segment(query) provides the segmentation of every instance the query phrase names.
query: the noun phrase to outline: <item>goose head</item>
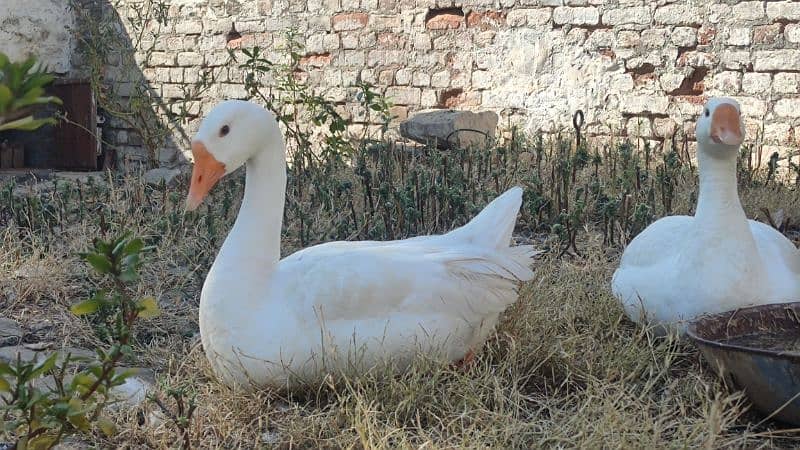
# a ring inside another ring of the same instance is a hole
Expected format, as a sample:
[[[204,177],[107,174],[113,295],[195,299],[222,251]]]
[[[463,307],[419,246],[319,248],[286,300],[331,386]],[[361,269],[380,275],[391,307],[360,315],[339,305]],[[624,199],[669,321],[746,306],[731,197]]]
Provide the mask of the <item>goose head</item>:
[[[735,157],[745,137],[744,126],[741,115],[741,110],[738,102],[730,98],[719,97],[709,99],[704,108],[697,122],[696,129],[696,136],[700,149],[711,156],[719,158]]]
[[[281,134],[273,115],[262,107],[251,102],[231,100],[222,102],[213,108],[203,120],[191,144],[194,163],[189,192],[186,202],[186,210],[191,211],[197,208],[219,180],[226,175],[236,170],[268,147],[268,143]]]

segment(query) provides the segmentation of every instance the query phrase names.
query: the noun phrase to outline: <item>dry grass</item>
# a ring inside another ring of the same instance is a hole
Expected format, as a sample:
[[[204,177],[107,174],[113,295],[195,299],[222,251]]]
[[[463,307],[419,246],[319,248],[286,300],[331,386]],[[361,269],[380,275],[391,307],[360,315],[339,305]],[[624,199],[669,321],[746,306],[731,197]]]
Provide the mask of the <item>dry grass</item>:
[[[729,391],[714,377],[691,344],[671,338],[658,339],[628,322],[609,291],[609,279],[618,261],[620,248],[603,246],[601,233],[589,226],[580,231],[578,245],[582,256],[549,254],[538,263],[536,280],[524,286],[519,303],[509,310],[496,335],[483,349],[474,365],[466,373],[432,361],[420,360],[406,374],[392,375],[380,369],[356,378],[337,378],[297,393],[264,392],[248,396],[219,385],[211,374],[197,339],[197,307],[202,279],[234,216],[236,203],[227,213],[216,209],[208,216],[180,215],[185,187],[154,189],[127,178],[97,189],[83,218],[54,229],[31,230],[10,222],[0,234],[0,315],[18,319],[29,334],[24,339],[90,347],[98,342],[89,323],[70,316],[67,307],[93,290],[93,282],[76,255],[99,232],[99,210],[111,229],[131,229],[158,247],[148,256],[140,291],[157,296],[165,314],[141,325],[136,338],[136,365],[154,368],[161,393],[171,386],[186,386],[196,394],[199,405],[191,426],[193,443],[200,448],[246,448],[275,446],[282,448],[535,448],[539,447],[638,448],[769,448],[794,446],[797,435],[779,431],[776,423],[761,424],[741,394]],[[146,403],[140,410],[119,412],[120,434],[110,441],[95,437],[101,447],[172,448],[180,441],[176,430],[160,417],[154,404]],[[800,217],[797,194],[789,188],[744,187],[742,196],[752,218],[765,206],[774,211],[781,207],[795,223]],[[690,181],[677,196],[677,211],[690,211]],[[240,178],[224,181],[234,194],[241,186]]]

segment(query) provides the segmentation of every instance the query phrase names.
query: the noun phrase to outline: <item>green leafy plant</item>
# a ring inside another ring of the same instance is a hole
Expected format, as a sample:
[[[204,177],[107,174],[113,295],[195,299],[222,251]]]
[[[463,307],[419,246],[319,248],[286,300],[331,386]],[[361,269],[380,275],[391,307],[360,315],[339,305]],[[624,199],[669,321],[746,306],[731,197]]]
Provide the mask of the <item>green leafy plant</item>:
[[[132,354],[131,341],[132,329],[137,320],[153,317],[159,313],[158,305],[151,296],[136,300],[129,291],[128,285],[137,280],[144,248],[143,240],[125,234],[110,241],[96,240],[93,249],[81,255],[95,272],[105,278],[108,289],[100,290],[89,299],[71,306],[71,311],[78,316],[95,315],[110,325],[111,330],[108,347],[95,349],[98,359],[90,361],[56,353],[41,361],[22,361],[20,357],[13,363],[0,363],[0,393],[3,433],[14,437],[16,450],[50,449],[66,436],[98,430],[111,437],[115,431],[115,425],[103,414],[106,406],[113,401],[112,389],[123,384],[131,373],[117,370],[121,360]],[[78,362],[86,363],[85,368],[79,369]]]
[[[61,100],[56,97],[45,96],[45,88],[55,79],[41,65],[37,65],[36,59],[32,56],[21,62],[12,62],[6,54],[0,52],[0,131],[16,130],[33,131],[47,124],[56,124],[56,119],[51,117],[36,119],[33,114],[38,106],[49,104],[62,104]]]
[[[167,405],[157,394],[153,394],[148,397],[150,401],[156,404],[164,415],[168,418],[171,423],[178,431],[181,438],[181,450],[190,450],[192,445],[190,425],[197,406],[195,395],[189,392],[189,389],[182,387],[173,388],[171,387],[167,389],[167,395],[175,405],[174,408]]]

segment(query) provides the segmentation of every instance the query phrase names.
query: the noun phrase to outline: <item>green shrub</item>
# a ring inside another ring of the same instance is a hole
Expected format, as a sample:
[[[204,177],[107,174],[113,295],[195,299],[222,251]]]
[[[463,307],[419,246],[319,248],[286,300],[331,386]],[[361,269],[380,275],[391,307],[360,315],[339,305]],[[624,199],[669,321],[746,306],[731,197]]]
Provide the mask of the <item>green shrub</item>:
[[[88,364],[85,369],[78,369],[76,363],[79,359],[54,353],[42,362],[18,360],[10,364],[0,362],[0,408],[3,434],[15,438],[15,450],[35,450],[52,448],[66,436],[78,433],[88,433],[97,430],[109,436],[115,433],[115,424],[103,414],[105,408],[113,399],[110,390],[123,384],[130,373],[117,371],[122,359],[131,355],[131,333],[136,320],[156,316],[160,311],[153,297],[134,299],[127,286],[137,280],[144,248],[143,241],[124,235],[110,241],[96,240],[92,250],[82,255],[95,272],[103,277],[108,288],[97,291],[91,298],[70,307],[73,313],[80,316],[93,315],[111,331],[107,348],[96,348],[97,361],[80,361]]]
[[[12,62],[4,53],[0,52],[0,131],[15,130],[33,131],[44,125],[56,123],[56,118],[46,118],[36,119],[33,114],[38,106],[49,104],[61,104],[61,100],[55,97],[45,95],[45,88],[53,81],[54,77],[43,69],[41,65],[37,66],[36,59],[32,56],[22,62]]]

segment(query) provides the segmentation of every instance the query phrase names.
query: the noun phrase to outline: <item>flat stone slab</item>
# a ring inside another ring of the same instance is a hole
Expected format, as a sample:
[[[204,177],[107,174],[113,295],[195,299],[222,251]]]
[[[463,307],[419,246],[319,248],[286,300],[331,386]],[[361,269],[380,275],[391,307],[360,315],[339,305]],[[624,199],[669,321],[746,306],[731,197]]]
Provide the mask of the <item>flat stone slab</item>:
[[[158,168],[155,169],[151,169],[144,173],[143,178],[146,183],[150,185],[159,185],[162,183],[169,185],[173,184],[177,176],[181,174],[180,169]]]
[[[400,124],[400,134],[404,137],[428,145],[434,144],[440,148],[465,148],[477,146],[485,146],[494,139],[499,118],[496,113],[489,111],[479,112],[448,110],[431,110],[418,113]]]
[[[11,345],[18,344],[24,334],[24,332],[18,322],[12,319],[0,317],[0,346]]]

